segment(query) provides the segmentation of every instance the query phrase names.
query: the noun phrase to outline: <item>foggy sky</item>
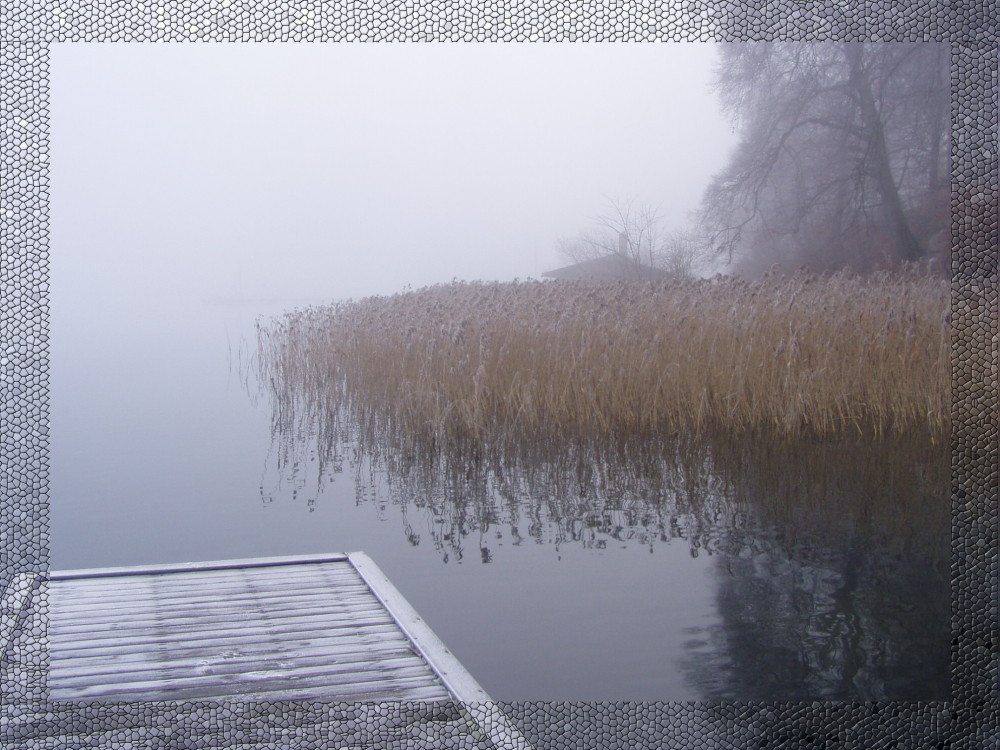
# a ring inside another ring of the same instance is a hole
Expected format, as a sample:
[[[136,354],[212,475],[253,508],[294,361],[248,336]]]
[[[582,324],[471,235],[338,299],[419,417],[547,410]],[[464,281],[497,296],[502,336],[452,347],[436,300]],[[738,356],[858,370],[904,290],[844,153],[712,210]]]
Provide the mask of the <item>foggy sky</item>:
[[[604,195],[658,204],[673,226],[696,206],[709,177],[722,167],[734,137],[709,86],[716,50],[710,45],[129,45],[53,44],[52,67],[52,272],[54,304],[149,306],[154,301],[230,298],[331,299],[388,293],[453,279],[525,279],[566,263],[555,251],[555,239],[575,234],[606,206]]]

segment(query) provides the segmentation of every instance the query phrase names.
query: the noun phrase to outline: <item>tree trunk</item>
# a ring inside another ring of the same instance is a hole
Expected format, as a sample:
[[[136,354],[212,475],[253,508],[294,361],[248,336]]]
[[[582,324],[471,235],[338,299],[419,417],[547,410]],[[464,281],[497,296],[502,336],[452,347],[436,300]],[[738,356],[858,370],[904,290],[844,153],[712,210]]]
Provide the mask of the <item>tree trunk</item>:
[[[893,236],[896,252],[903,261],[917,261],[925,255],[924,250],[914,235],[906,219],[898,189],[892,174],[885,137],[885,130],[876,105],[869,80],[863,65],[861,44],[855,43],[843,43],[842,49],[850,70],[850,83],[858,97],[863,128],[867,135],[868,147],[866,157],[867,167],[882,200],[885,216]]]
[[[935,70],[931,107],[932,116],[929,130],[930,134],[930,166],[928,182],[928,190],[932,192],[947,187],[951,169],[946,169],[942,181],[941,168],[941,133],[948,133],[950,116],[948,97],[935,95],[937,90],[949,92],[950,77],[945,74],[946,68],[938,60]],[[946,49],[938,53],[947,60],[948,53]]]

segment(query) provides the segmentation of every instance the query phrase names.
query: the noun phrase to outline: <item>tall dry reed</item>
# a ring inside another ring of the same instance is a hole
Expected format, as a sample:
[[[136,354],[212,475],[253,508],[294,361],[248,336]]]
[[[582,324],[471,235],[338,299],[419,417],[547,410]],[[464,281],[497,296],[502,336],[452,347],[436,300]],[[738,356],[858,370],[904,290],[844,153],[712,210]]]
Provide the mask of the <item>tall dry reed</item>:
[[[942,439],[949,431],[950,379],[947,283],[935,278],[889,275],[862,277],[844,275],[773,278],[753,283],[722,279],[681,282],[570,282],[456,283],[294,312],[259,330],[262,373],[284,407],[343,412],[356,425],[389,429],[404,438],[403,450],[446,444],[476,445],[629,434],[763,433],[787,437],[901,433],[916,430]]]

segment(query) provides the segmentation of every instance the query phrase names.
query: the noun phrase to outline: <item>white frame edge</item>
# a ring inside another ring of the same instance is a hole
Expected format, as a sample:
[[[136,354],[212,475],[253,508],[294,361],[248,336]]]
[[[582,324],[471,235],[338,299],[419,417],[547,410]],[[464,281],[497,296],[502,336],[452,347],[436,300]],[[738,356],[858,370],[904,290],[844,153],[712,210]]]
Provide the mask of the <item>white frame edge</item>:
[[[0,662],[6,659],[7,651],[17,630],[25,608],[35,588],[37,582],[43,575],[36,572],[22,572],[14,576],[8,584],[0,603]]]

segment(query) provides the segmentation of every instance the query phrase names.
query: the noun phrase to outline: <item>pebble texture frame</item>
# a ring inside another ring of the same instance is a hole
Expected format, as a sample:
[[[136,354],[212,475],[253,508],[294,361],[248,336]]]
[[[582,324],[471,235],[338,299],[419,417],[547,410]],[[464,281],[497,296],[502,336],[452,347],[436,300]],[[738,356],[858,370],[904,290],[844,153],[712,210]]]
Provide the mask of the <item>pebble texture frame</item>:
[[[949,702],[839,704],[507,703],[481,710],[502,709],[536,748],[983,748],[1000,746],[997,710],[997,219],[997,15],[984,0],[855,1],[807,0],[633,0],[525,2],[401,0],[279,3],[272,0],[204,0],[160,1],[0,0],[0,121],[2,267],[0,271],[0,381],[2,420],[0,535],[0,587],[20,573],[48,570],[48,381],[49,45],[54,42],[194,42],[477,41],[676,42],[751,40],[945,41],[952,45],[953,196],[952,201],[952,325],[965,335],[953,337],[953,586],[952,697]],[[35,748],[423,748],[487,746],[459,726],[456,709],[413,704],[247,703],[50,704],[45,698],[44,618],[38,618],[31,634],[12,645],[22,667],[19,680],[1,687],[0,748]]]

